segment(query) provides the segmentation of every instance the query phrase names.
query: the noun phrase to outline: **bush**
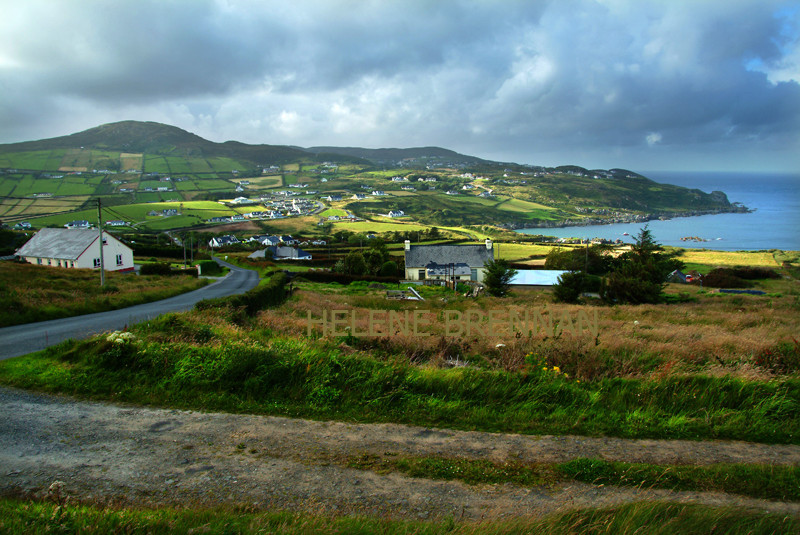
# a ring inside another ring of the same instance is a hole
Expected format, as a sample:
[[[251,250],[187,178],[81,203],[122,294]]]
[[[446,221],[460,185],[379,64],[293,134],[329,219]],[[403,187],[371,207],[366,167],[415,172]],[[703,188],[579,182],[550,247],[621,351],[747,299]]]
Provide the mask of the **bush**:
[[[142,275],[171,275],[172,271],[171,267],[169,263],[159,262],[148,264],[141,265],[140,273]]]
[[[616,303],[642,304],[647,303],[658,303],[663,300],[662,289],[662,285],[619,272],[615,272],[610,274],[601,290],[601,298],[607,302]]]
[[[219,264],[212,260],[205,260],[207,261],[198,262],[197,265],[200,266],[200,271],[202,275],[216,275],[222,273],[222,269]]]
[[[738,276],[737,275],[735,270],[727,268],[715,268],[702,278],[702,284],[707,287],[724,288],[748,288],[753,286],[753,283]]]
[[[386,261],[381,267],[379,273],[380,276],[389,277],[393,277],[397,276],[398,270],[398,266],[397,262],[393,261]]]
[[[739,267],[731,270],[736,277],[747,280],[770,279],[779,279],[781,275],[772,269],[763,267]]]
[[[576,303],[581,295],[586,284],[587,276],[581,272],[566,272],[559,276],[557,284],[553,286],[553,297],[556,302],[572,303]]]
[[[510,291],[510,280],[517,274],[517,270],[512,268],[506,260],[499,259],[488,261],[485,265],[486,270],[484,276],[483,281],[487,294],[497,297],[505,297]]]
[[[289,296],[286,287],[288,280],[286,273],[279,272],[274,275],[266,282],[242,294],[221,298],[201,300],[194,306],[199,310],[204,310],[217,307],[228,306],[235,308],[242,307],[248,316],[254,316],[259,310],[280,304]]]

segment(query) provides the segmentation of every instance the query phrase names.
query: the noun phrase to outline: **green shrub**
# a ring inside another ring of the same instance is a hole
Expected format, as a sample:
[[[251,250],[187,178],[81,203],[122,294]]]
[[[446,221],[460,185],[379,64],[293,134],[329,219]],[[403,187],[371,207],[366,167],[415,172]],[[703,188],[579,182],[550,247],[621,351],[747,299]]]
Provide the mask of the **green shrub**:
[[[159,262],[148,264],[143,264],[140,270],[140,275],[169,275],[173,272],[169,263]]]
[[[201,275],[214,275],[221,274],[222,270],[221,266],[212,260],[205,260],[207,261],[198,262],[197,264],[200,268]]]
[[[586,275],[581,272],[566,272],[559,276],[557,284],[553,286],[553,297],[556,302],[572,303],[576,303],[580,297],[586,284]]]

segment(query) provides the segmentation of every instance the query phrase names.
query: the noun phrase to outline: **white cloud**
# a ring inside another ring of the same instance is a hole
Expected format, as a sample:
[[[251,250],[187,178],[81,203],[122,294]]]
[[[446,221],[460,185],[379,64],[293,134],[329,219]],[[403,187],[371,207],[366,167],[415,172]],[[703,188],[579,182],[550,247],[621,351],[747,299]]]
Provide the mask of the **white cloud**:
[[[647,135],[645,139],[649,147],[651,147],[661,142],[662,140],[662,134],[657,132],[652,132]]]

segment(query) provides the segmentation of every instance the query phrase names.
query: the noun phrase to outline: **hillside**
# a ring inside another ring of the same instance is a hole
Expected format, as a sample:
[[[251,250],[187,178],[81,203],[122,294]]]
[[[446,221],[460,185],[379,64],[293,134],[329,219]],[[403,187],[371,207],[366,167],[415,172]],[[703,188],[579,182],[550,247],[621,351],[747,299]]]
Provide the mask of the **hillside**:
[[[121,121],[56,138],[0,145],[0,219],[10,223],[33,220],[33,226],[62,225],[74,219],[91,218],[98,197],[106,207],[116,207],[110,219],[121,219],[138,229],[157,230],[206,227],[212,218],[231,217],[253,211],[281,211],[281,217],[288,217],[279,230],[275,221],[257,223],[265,231],[325,233],[316,215],[328,208],[355,215],[385,231],[409,231],[408,224],[460,227],[489,225],[508,229],[616,222],[638,222],[660,217],[739,211],[745,208],[731,203],[723,192],[707,193],[653,181],[633,171],[619,168],[590,170],[576,165],[549,167],[490,161],[437,147],[367,149],[356,147],[317,146],[306,149],[281,145],[251,145],[234,141],[216,143],[173,126],[151,122]],[[245,197],[263,208],[208,205],[201,203]],[[161,203],[157,210],[181,212],[166,218],[154,214],[152,203]],[[304,207],[290,214],[286,200],[292,197]],[[403,210],[405,219],[387,221],[386,213]]]
[[[404,161],[413,160],[423,160],[429,163],[435,163],[457,165],[474,165],[484,163],[495,163],[472,156],[460,154],[454,151],[438,147],[396,148],[387,148],[371,149],[356,147],[344,147],[321,146],[304,149],[315,154],[334,154],[350,156],[368,160],[380,164],[392,164],[401,165]]]
[[[250,145],[234,141],[219,143],[212,142],[177,127],[153,122],[123,121],[103,125],[70,135],[47,139],[9,144],[0,144],[0,153],[86,148],[107,151],[111,150],[129,153],[144,153],[174,156],[206,158],[211,157],[223,157],[249,162],[254,165],[281,164],[308,159],[309,155],[306,151],[282,145]],[[343,162],[366,163],[362,160],[344,156],[334,157],[335,161]]]

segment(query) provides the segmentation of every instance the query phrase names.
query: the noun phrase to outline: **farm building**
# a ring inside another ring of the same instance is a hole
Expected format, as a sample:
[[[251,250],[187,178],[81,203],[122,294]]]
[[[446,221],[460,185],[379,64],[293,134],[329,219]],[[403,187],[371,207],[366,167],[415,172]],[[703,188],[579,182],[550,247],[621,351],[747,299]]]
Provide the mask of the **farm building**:
[[[16,252],[17,256],[33,264],[70,268],[100,268],[99,232],[95,230],[80,230],[45,228],[38,232]],[[103,232],[103,263],[106,271],[133,271],[133,250],[109,234]]]
[[[562,270],[552,270],[539,269],[535,270],[518,270],[514,277],[510,280],[510,284],[514,287],[540,288],[551,287],[558,283],[558,278],[563,274],[569,272]]]
[[[405,280],[448,280],[454,276],[457,280],[482,282],[485,271],[485,263],[494,259],[492,240],[486,239],[485,244],[471,245],[411,245],[410,241],[405,240]]]

